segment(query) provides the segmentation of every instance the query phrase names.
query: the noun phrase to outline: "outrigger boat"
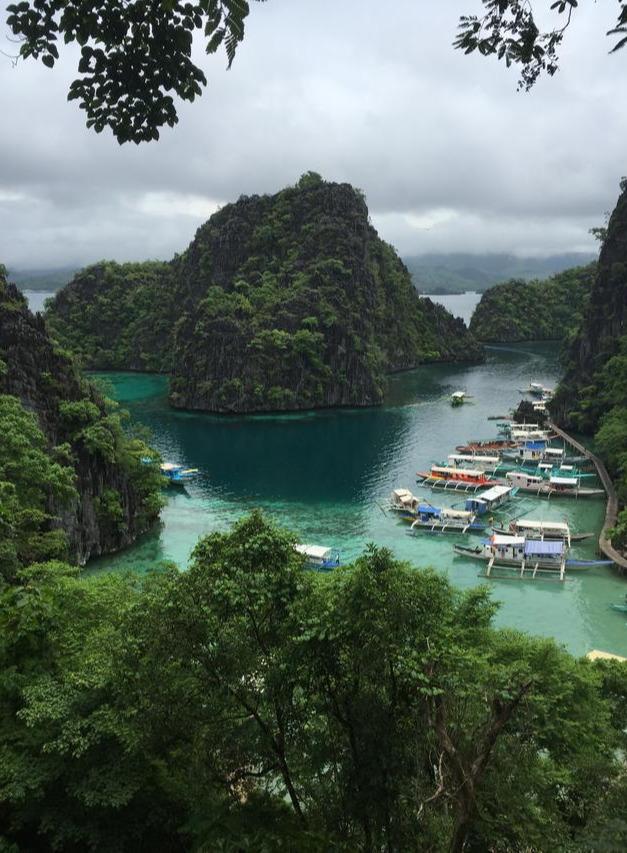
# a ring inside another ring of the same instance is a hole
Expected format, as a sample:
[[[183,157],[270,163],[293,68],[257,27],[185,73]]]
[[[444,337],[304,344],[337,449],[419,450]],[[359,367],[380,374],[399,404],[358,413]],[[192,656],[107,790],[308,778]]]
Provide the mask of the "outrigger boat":
[[[458,445],[456,449],[458,453],[471,455],[476,454],[502,454],[504,450],[516,448],[519,444],[511,439],[505,438],[500,439],[491,439],[471,441],[464,445]]]
[[[464,391],[456,391],[451,394],[450,398],[450,402],[453,407],[461,406],[465,403],[467,399],[470,399],[470,395],[469,395]]]
[[[520,393],[527,394],[538,397],[542,397],[547,389],[542,384],[538,382],[530,381],[529,386],[525,389],[521,389]]]
[[[507,528],[498,527],[493,525],[493,531],[500,535],[522,535],[529,539],[552,540],[562,540],[568,545],[591,538],[594,533],[574,533],[566,522],[523,519],[512,519]]]
[[[479,560],[487,563],[485,576],[490,577],[494,566],[520,570],[517,576],[522,579],[526,577],[531,579],[550,573],[557,574],[560,581],[565,581],[566,570],[584,570],[594,566],[608,564],[607,560],[585,560],[567,559],[567,548],[563,540],[544,540],[532,539],[522,536],[501,535],[496,533],[476,547],[454,545],[454,550],[457,555]]]
[[[340,555],[337,549],[327,547],[308,544],[299,544],[295,546],[295,550],[305,558],[305,562],[308,567],[320,570],[327,570],[332,569],[340,565]]]
[[[422,529],[432,532],[452,532],[457,533],[484,532],[486,528],[485,524],[476,520],[475,515],[469,511],[435,507],[427,503],[423,503],[418,506],[415,517],[411,524],[411,531]]]
[[[168,462],[160,464],[160,471],[168,480],[171,485],[182,485],[196,478],[199,472],[197,468],[185,468],[184,466]]]
[[[497,485],[497,481],[490,480],[484,471],[474,469],[460,468],[445,466],[432,465],[430,472],[417,472],[417,479],[426,485],[436,488],[449,488],[455,490],[476,490],[480,488]]]
[[[605,495],[604,489],[600,488],[581,487],[579,477],[551,475],[548,480],[539,475],[534,475],[521,472],[507,472],[506,477],[509,484],[516,487],[522,491],[532,492],[538,496],[576,497],[595,497]]]

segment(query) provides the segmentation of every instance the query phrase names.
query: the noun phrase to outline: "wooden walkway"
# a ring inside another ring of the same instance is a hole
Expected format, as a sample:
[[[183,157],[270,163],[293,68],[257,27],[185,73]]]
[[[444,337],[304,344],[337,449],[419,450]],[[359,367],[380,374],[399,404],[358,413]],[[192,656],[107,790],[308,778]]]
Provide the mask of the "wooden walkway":
[[[627,572],[627,559],[614,549],[607,534],[608,530],[615,526],[618,510],[618,501],[613,484],[605,466],[601,459],[590,451],[583,445],[553,423],[549,422],[550,428],[565,441],[590,460],[594,464],[599,478],[607,495],[607,506],[604,524],[599,537],[599,549],[605,556],[616,564],[621,574]]]

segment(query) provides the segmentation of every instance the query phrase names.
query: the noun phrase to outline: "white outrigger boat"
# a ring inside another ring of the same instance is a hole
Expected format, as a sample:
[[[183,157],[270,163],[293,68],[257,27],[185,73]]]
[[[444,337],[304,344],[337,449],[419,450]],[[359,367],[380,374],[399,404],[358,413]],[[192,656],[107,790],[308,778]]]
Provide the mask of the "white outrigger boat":
[[[339,551],[333,548],[308,544],[299,544],[294,546],[296,551],[303,556],[308,567],[320,570],[332,569],[340,565],[340,558]]]
[[[528,539],[553,540],[562,540],[569,546],[574,542],[582,541],[592,537],[594,533],[574,533],[567,522],[524,519],[512,519],[507,528],[498,527],[493,525],[494,532],[501,535],[513,535],[524,536]]]
[[[418,505],[416,516],[409,527],[412,532],[420,529],[430,532],[475,533],[485,532],[486,524],[476,520],[475,514],[469,511],[435,507],[427,503]]]
[[[581,487],[579,478],[575,476],[568,476],[553,474],[547,479],[540,475],[528,474],[517,470],[506,474],[508,483],[522,491],[532,492],[538,496],[576,497],[596,497],[605,495],[605,491],[601,488]]]
[[[563,540],[548,540],[532,539],[524,536],[504,535],[496,533],[476,547],[454,545],[454,550],[456,555],[487,562],[485,577],[491,577],[493,568],[500,567],[519,570],[516,576],[521,579],[533,579],[549,575],[554,579],[561,581],[566,580],[566,570],[583,570],[599,565],[604,565],[612,561],[600,560],[579,560],[567,558],[568,549]]]
[[[389,506],[393,511],[398,512],[404,515],[415,515],[417,509],[421,502],[419,498],[414,495],[410,490],[403,488],[398,488],[391,491]]]

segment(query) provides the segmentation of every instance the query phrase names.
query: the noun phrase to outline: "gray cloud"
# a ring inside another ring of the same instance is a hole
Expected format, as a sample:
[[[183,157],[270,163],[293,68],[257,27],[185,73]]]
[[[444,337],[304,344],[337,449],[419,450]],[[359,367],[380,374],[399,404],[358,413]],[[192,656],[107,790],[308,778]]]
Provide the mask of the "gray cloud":
[[[74,50],[52,71],[32,61],[14,68],[0,56],[0,115],[9,118],[0,124],[0,259],[13,266],[65,265],[110,257],[118,259],[167,258],[187,245],[196,228],[217,206],[244,194],[275,191],[311,168],[330,179],[348,181],[366,191],[373,221],[382,235],[403,253],[463,250],[547,253],[594,248],[586,229],[602,222],[604,212],[614,206],[619,178],[627,169],[623,147],[627,129],[620,78],[627,55],[608,56],[606,8],[581,7],[563,50],[562,68],[553,80],[542,80],[530,94],[516,93],[516,73],[495,62],[461,55],[450,47],[459,13],[475,11],[479,0],[450,0],[438,4],[424,0],[397,0],[383,7],[372,0],[274,0],[253,7],[246,39],[229,73],[222,57],[207,59],[199,42],[196,49],[210,85],[197,103],[179,107],[180,124],[154,144],[120,148],[106,130],[100,137],[85,129],[83,115],[65,97],[76,64]]]

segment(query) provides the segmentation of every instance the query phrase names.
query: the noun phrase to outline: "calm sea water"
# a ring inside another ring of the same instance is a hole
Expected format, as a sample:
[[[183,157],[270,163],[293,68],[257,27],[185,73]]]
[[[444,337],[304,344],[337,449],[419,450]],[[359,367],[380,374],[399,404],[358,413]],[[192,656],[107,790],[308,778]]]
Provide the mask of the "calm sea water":
[[[370,541],[387,547],[417,567],[431,565],[460,587],[477,585],[480,564],[453,556],[452,545],[466,537],[431,534],[409,535],[406,527],[384,510],[391,488],[405,486],[436,503],[450,505],[461,498],[424,489],[415,483],[415,472],[442,458],[465,439],[495,435],[495,425],[486,416],[504,414],[521,398],[518,390],[532,379],[553,385],[558,373],[556,346],[540,345],[489,348],[487,363],[479,366],[427,366],[391,378],[386,405],[376,409],[323,411],[275,416],[222,417],[176,412],[167,407],[165,378],[151,375],[106,374],[117,399],[153,431],[153,442],[166,459],[200,468],[200,479],[183,490],[170,490],[161,526],[125,553],[93,562],[87,571],[122,570],[143,571],[166,559],[184,566],[197,538],[208,531],[223,530],[253,507],[261,507],[305,542],[340,547],[344,561],[355,558]],[[627,588],[611,567],[596,567],[562,584],[541,581],[491,580],[493,594],[501,603],[497,623],[556,638],[578,655],[595,647],[627,655],[627,628],[624,616],[609,609],[609,602],[622,600]],[[514,513],[534,518],[568,519],[575,529],[599,531],[604,513],[604,500],[544,500],[527,497],[517,502]],[[451,409],[448,394],[461,387],[473,395],[473,402],[458,409]],[[575,548],[574,555],[582,558],[594,555],[594,544]]]
[[[417,567],[431,565],[464,589],[483,582],[477,577],[481,564],[453,556],[453,542],[478,541],[479,537],[433,534],[408,535],[407,528],[384,510],[392,488],[403,486],[439,505],[450,505],[463,498],[419,487],[414,472],[443,459],[461,442],[496,435],[496,425],[486,417],[504,414],[521,399],[519,390],[532,379],[553,386],[559,374],[556,345],[534,344],[489,348],[486,364],[475,366],[431,365],[391,377],[384,407],[359,410],[333,410],[274,416],[223,417],[176,412],[167,406],[167,380],[161,376],[120,373],[99,374],[109,381],[112,394],[141,422],[150,428],[153,442],[165,459],[200,468],[200,478],[183,490],[168,490],[161,525],[125,552],[89,563],[88,572],[132,570],[142,572],[167,559],[184,566],[198,537],[213,530],[223,530],[253,507],[261,507],[305,542],[338,547],[344,560],[354,559],[370,541],[385,546]],[[625,598],[627,584],[611,567],[596,567],[562,584],[540,581],[490,580],[493,595],[501,603],[497,623],[556,638],[578,655],[595,647],[627,656],[627,622],[607,605]],[[576,530],[599,531],[606,507],[603,500],[545,500],[526,497],[518,501],[511,512],[532,518],[567,519]],[[467,321],[480,295],[466,294],[433,298]],[[466,389],[473,402],[453,410],[448,399],[452,390]],[[583,558],[594,556],[595,544],[581,544],[572,555]],[[32,293],[30,306],[37,310],[50,293]]]
[[[22,293],[26,297],[29,306],[32,311],[35,312],[43,311],[45,300],[55,295],[53,291],[43,291],[23,290]]]

